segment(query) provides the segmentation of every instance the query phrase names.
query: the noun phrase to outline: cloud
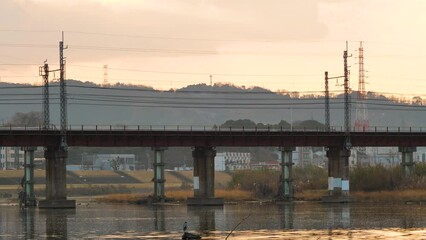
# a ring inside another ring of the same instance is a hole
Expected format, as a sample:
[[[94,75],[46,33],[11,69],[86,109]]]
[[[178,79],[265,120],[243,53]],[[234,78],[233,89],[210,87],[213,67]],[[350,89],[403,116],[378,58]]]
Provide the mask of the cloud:
[[[111,67],[155,70],[176,72],[180,71],[195,72],[246,72],[245,68],[253,70],[253,66],[257,67],[254,71],[267,72],[258,66],[260,62],[267,67],[276,66],[282,71],[281,64],[269,63],[263,58],[255,56],[248,60],[239,55],[214,55],[210,54],[220,51],[275,51],[274,46],[285,45],[287,42],[321,40],[327,35],[327,27],[319,19],[319,0],[284,1],[280,0],[149,0],[129,0],[125,1],[111,0],[0,0],[0,63],[42,63],[46,58],[54,69],[58,61],[58,42],[61,36],[60,32],[65,30],[65,43],[70,47],[66,51],[68,76],[84,80],[92,80],[102,78],[102,69],[72,69],[73,65],[101,66],[106,63]],[[196,76],[164,75],[163,76],[126,72],[120,72],[118,77],[139,78],[169,81],[169,80],[198,82],[200,78]],[[0,68],[0,75],[25,74],[34,75],[38,74],[38,67],[8,66],[7,73]],[[19,45],[14,47],[1,45],[6,43]],[[18,44],[30,44],[34,46],[24,47]]]
[[[81,34],[75,32],[98,33],[112,33],[126,35],[155,36],[220,40],[230,40],[253,41],[266,40],[279,42],[289,40],[310,40],[323,38],[327,31],[325,26],[318,21],[318,9],[316,1],[310,0],[303,1],[259,0],[246,1],[242,0],[226,1],[222,0],[200,1],[191,0],[187,1],[167,0],[129,1],[105,1],[80,1],[23,0],[15,1],[8,0],[0,2],[1,29],[17,30],[58,31],[53,33],[9,34],[14,36],[4,35],[1,41],[5,43],[9,40],[19,43],[53,43],[58,41],[60,30],[69,31],[67,42],[71,45],[88,45],[154,49],[193,49],[214,50],[228,41],[197,41],[162,39],[136,38],[121,38],[117,36]]]

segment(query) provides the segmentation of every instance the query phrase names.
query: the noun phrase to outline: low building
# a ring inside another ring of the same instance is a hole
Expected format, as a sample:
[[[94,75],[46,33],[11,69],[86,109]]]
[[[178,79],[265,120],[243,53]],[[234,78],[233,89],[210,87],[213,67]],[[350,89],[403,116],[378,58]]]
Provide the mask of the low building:
[[[1,169],[5,170],[10,169],[19,169],[23,167],[24,161],[24,151],[22,151],[20,147],[0,147],[0,159]]]
[[[251,164],[251,169],[254,170],[275,170],[279,171],[281,168],[281,166],[279,162],[277,161],[270,161],[266,162],[261,162],[253,164]]]
[[[217,153],[215,157],[215,170],[218,171],[228,171],[241,170],[250,169],[251,158],[251,154],[249,153],[235,152],[225,152],[221,153]]]

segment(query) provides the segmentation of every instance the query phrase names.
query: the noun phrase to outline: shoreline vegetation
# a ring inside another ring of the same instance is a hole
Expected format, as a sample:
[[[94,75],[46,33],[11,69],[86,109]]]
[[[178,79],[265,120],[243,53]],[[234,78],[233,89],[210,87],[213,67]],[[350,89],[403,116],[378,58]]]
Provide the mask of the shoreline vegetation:
[[[351,168],[349,176],[350,184],[350,195],[354,202],[426,202],[426,164],[416,163],[409,176],[404,176],[404,169],[400,166],[385,167],[380,165],[364,167],[358,166]],[[77,174],[85,183],[67,184],[68,197],[79,199],[87,198],[98,202],[140,204],[149,204],[154,202],[153,195],[152,171],[137,171],[126,174],[131,175],[133,182],[113,183],[118,178],[122,179],[122,172],[106,171],[99,172],[85,171]],[[276,198],[279,187],[280,172],[275,170],[242,170],[229,172],[216,172],[216,187],[215,196],[223,199],[228,203],[256,201],[267,202],[273,202]],[[328,186],[327,181],[328,177],[327,168],[310,165],[305,165],[304,167],[294,166],[293,171],[294,201],[319,201],[328,194],[327,190]],[[166,203],[178,203],[185,202],[187,198],[193,196],[192,182],[192,172],[187,172],[166,173]],[[0,185],[0,200],[15,199],[19,189],[18,184]],[[19,179],[23,171],[15,171],[11,170],[4,173],[3,180]],[[45,190],[43,184],[35,184],[36,197],[44,198]],[[95,184],[95,182],[107,177],[108,181],[103,184]],[[38,172],[35,176],[42,177],[42,172]]]
[[[367,192],[361,191],[351,192],[351,196],[355,200],[351,201],[355,203],[359,202],[382,203],[426,203],[426,190],[416,190],[408,189],[410,190],[380,191]],[[139,194],[129,193],[127,194],[111,194],[95,198],[95,201],[102,203],[116,203],[139,204],[148,204],[153,203],[153,199],[151,195],[147,194]],[[254,202],[274,202],[274,199],[258,199],[253,197],[253,193],[247,191],[237,190],[217,190],[215,194],[216,196],[225,200],[225,204],[233,203]],[[322,197],[326,196],[327,191],[323,190],[313,190],[300,193],[295,193],[294,202],[321,202]],[[190,190],[172,190],[167,192],[165,203],[184,203],[188,197],[192,197],[194,193]]]
[[[355,167],[350,170],[351,196],[354,202],[382,202],[386,203],[399,202],[426,202],[426,164],[417,164],[412,170],[410,176],[404,176],[403,168],[399,166],[386,167],[381,165],[364,167]],[[271,170],[244,170],[232,172],[228,186],[223,189],[217,189],[215,193],[216,197],[222,198],[227,202],[262,201],[274,201],[279,185],[279,172]],[[294,198],[295,201],[321,201],[322,197],[327,196],[327,170],[316,166],[311,165],[303,167],[295,167],[293,172]],[[148,195],[122,194],[116,194],[96,199],[101,202],[118,203],[147,203],[152,202],[152,197]],[[194,195],[191,188],[187,186],[185,189],[173,190],[166,190],[166,202],[181,202]]]

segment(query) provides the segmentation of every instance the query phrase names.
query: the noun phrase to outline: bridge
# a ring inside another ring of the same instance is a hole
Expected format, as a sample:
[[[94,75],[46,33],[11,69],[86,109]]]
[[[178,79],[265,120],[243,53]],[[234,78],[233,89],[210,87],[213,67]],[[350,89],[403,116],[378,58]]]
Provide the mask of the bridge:
[[[340,129],[328,131],[324,129],[298,129],[268,128],[217,128],[210,126],[118,126],[106,125],[82,126],[69,126],[66,137],[68,146],[107,147],[223,147],[268,147],[272,146],[281,147],[315,146],[322,147],[341,147],[348,134]],[[363,147],[367,146],[374,147],[401,146],[411,147],[426,146],[426,128],[377,127],[373,127],[362,131],[353,131],[349,133],[351,145],[355,147]],[[42,127],[0,127],[0,146],[40,146],[51,147],[57,145],[61,137],[61,131],[52,129],[46,129]]]
[[[295,147],[308,146],[326,147],[329,164],[329,194],[324,199],[325,201],[342,202],[349,201],[349,159],[351,147],[382,146],[397,146],[402,154],[402,163],[408,173],[413,165],[413,154],[418,146],[426,146],[426,132],[421,128],[405,128],[375,127],[358,131],[346,132],[339,128],[330,128],[333,130],[318,129],[246,128],[224,128],[197,126],[83,126],[69,126],[66,133],[66,142],[68,146],[107,147],[151,147],[155,153],[154,168],[154,196],[160,201],[165,198],[164,185],[164,151],[169,147],[193,147],[194,183],[194,197],[187,200],[189,205],[220,205],[224,202],[214,196],[214,165],[215,147],[279,147],[282,153],[279,200],[289,201],[293,198],[292,175],[292,152]],[[53,128],[47,128],[8,127],[0,127],[0,146],[24,146],[26,167],[30,173],[35,146],[45,146],[46,168],[46,200],[39,201],[39,207],[50,208],[62,208],[75,207],[75,202],[67,199],[66,186],[66,160],[67,156],[62,147],[57,144],[61,142],[62,132]],[[27,178],[27,182],[31,182],[31,172]],[[349,138],[351,146],[347,145]]]

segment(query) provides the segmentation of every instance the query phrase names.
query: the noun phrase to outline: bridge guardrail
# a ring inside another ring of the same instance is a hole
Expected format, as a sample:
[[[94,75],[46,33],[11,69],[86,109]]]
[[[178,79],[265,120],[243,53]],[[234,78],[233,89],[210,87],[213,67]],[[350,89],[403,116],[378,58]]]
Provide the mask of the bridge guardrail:
[[[254,132],[342,132],[344,131],[342,126],[334,126],[330,128],[330,130],[320,127],[316,128],[296,127],[289,128],[263,127],[221,127],[217,126],[189,125],[69,125],[67,129],[69,131],[194,131],[201,132],[199,131],[210,132],[242,132],[247,131]],[[351,129],[351,132],[424,132],[425,127],[410,127],[388,126],[372,126],[361,130]],[[56,125],[51,124],[46,128],[43,126],[24,126],[0,125],[0,131],[46,131],[44,130],[58,131],[59,129]]]

